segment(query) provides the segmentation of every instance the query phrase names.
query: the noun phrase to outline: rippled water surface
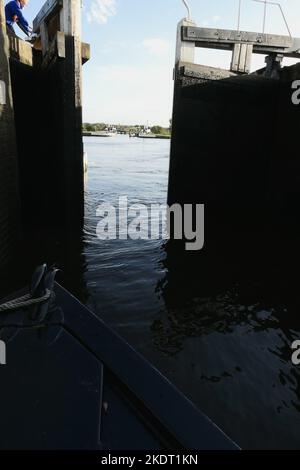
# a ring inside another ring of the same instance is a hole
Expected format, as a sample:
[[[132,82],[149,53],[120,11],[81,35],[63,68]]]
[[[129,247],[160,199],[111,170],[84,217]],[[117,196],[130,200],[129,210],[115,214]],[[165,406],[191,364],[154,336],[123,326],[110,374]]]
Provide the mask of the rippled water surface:
[[[84,288],[88,306],[137,348],[181,389],[231,437],[244,448],[300,448],[300,367],[293,366],[291,360],[291,344],[294,339],[300,339],[299,301],[297,295],[297,280],[293,286],[287,271],[283,272],[284,261],[271,254],[257,263],[243,255],[249,247],[242,247],[241,254],[230,253],[225,256],[212,247],[206,254],[195,255],[179,254],[164,241],[101,241],[96,236],[96,228],[99,218],[96,214],[97,207],[103,202],[116,204],[119,196],[128,196],[129,203],[165,203],[167,194],[170,142],[162,140],[142,140],[120,136],[110,139],[85,138],[85,148],[90,162],[86,184],[86,211],[83,256]]]

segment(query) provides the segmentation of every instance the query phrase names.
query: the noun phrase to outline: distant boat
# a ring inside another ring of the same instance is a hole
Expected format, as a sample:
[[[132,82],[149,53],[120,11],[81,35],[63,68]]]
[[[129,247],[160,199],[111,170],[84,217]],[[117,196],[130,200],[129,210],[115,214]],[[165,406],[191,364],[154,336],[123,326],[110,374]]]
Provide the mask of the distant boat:
[[[83,136],[86,137],[104,137],[106,138],[111,137],[115,137],[117,134],[113,132],[105,131],[98,131],[96,132],[83,132]]]
[[[156,138],[156,135],[152,133],[150,128],[147,126],[148,127],[144,127],[139,133],[137,137],[145,139],[152,139]]]
[[[143,132],[138,134],[138,138],[149,139],[155,139],[156,137],[156,135],[152,133],[147,133]]]
[[[100,137],[115,137],[117,134],[117,129],[114,127],[108,127],[101,131],[96,132],[96,135]]]
[[[116,132],[111,131],[107,130],[103,130],[105,131],[101,131],[93,133],[94,136],[103,137],[115,137],[117,135]]]
[[[107,128],[101,131],[87,131],[83,132],[83,136],[88,137],[106,137],[104,138],[115,137],[117,134],[117,129],[113,127],[107,127]]]
[[[104,138],[114,137],[118,134],[117,133],[105,130],[105,131],[87,132],[83,132],[83,136],[86,137],[106,137]]]

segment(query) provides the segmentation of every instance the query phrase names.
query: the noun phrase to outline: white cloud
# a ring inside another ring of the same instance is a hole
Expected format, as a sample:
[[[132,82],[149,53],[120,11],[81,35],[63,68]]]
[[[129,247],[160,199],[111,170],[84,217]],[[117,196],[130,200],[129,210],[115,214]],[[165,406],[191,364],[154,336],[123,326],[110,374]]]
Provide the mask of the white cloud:
[[[166,40],[161,38],[147,38],[149,39],[145,39],[142,43],[142,46],[145,47],[148,52],[155,55],[163,56],[169,53],[170,51],[170,45],[169,41]]]
[[[104,24],[107,23],[109,17],[115,16],[117,12],[117,5],[116,0],[93,0],[89,9],[87,13],[87,18],[89,22],[96,22],[100,24]]]

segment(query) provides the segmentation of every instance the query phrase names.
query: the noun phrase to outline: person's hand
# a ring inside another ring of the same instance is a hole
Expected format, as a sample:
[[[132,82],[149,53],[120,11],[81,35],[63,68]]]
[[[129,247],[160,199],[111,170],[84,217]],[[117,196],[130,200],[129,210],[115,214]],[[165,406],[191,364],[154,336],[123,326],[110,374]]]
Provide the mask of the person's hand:
[[[32,33],[31,36],[26,39],[26,42],[28,42],[32,44],[34,44],[38,38],[38,35],[34,33]]]

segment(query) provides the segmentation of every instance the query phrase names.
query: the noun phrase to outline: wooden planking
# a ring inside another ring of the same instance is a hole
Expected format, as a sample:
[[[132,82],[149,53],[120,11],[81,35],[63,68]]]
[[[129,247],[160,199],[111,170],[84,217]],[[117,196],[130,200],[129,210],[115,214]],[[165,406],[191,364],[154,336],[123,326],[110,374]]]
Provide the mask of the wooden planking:
[[[55,10],[59,10],[63,5],[63,0],[47,0],[38,14],[33,21],[33,29],[34,33],[39,31],[40,24],[51,14],[55,12]]]
[[[67,35],[77,37],[81,37],[81,2],[78,0],[63,0],[63,7],[60,12],[60,27],[63,32]]]
[[[41,24],[56,13],[60,13],[60,30],[64,32],[66,35],[77,36],[81,36],[81,2],[78,0],[47,0],[46,2],[36,17],[33,22],[33,28],[34,32],[39,32]]]
[[[49,39],[47,26],[45,22],[46,21],[42,21],[40,25],[40,33],[42,49],[43,56],[45,56],[47,52],[49,49]]]
[[[33,65],[33,55],[32,48],[31,44],[28,43],[16,37],[9,35],[8,37],[9,41],[9,45],[10,57],[17,60],[23,64],[31,66]]]
[[[90,61],[91,53],[90,48],[90,44],[86,43],[81,43],[81,48],[82,60],[82,64],[85,64],[89,59]]]
[[[63,32],[58,31],[55,38],[52,42],[49,48],[44,57],[41,68],[42,67],[44,69],[48,67],[56,58],[64,58],[66,57],[65,46],[65,36]]]
[[[78,45],[78,54],[81,54],[81,64],[86,63],[90,58],[90,46],[83,42],[80,46],[81,32],[81,2],[77,0],[48,0],[34,20],[34,31],[41,33],[36,48],[43,51],[43,55],[45,59],[43,62],[43,67],[51,62],[53,58],[52,56],[54,51],[57,51],[57,44],[59,47],[59,38],[57,41],[57,33],[60,32],[67,36],[72,36],[78,39],[80,41],[76,41],[76,48]],[[64,57],[65,50],[62,55],[58,54],[58,57]],[[53,40],[55,40],[55,44],[53,44]]]
[[[249,73],[251,68],[251,62],[253,49],[253,45],[251,44],[235,44],[234,47],[232,61],[231,66],[231,70],[235,72],[244,73]]]
[[[186,40],[217,42],[221,42],[242,43],[242,42],[256,44],[266,47],[290,48],[293,44],[293,39],[288,36],[279,35],[263,34],[252,32],[209,28],[191,27],[186,27],[182,34]]]
[[[42,69],[48,66],[52,61],[56,57],[62,59],[66,58],[65,38],[65,34],[59,31],[58,31],[55,38],[50,45],[42,63]],[[81,43],[81,47],[82,65],[86,63],[90,58],[90,45],[86,43]]]

